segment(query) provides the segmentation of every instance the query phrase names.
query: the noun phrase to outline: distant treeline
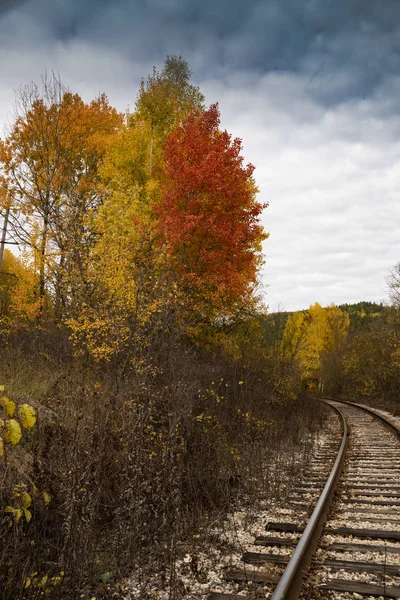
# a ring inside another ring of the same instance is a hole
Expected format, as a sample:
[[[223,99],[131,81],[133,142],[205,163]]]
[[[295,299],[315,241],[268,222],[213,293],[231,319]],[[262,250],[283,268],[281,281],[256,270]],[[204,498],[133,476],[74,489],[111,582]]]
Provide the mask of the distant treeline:
[[[387,406],[396,411],[400,409],[400,305],[395,302],[391,305],[366,301],[351,304],[345,304],[323,308],[318,303],[305,310],[294,312],[278,312],[267,315],[263,321],[264,331],[269,344],[274,344],[283,361],[292,362],[292,372],[297,367],[298,378],[306,389],[320,392],[338,394]]]

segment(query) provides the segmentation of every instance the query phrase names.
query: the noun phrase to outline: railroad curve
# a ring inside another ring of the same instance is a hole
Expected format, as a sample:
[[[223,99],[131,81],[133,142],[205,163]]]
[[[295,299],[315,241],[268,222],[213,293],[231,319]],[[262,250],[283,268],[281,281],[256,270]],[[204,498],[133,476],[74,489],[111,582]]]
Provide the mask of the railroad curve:
[[[268,597],[272,600],[293,600],[300,597],[309,600],[342,600],[368,598],[400,598],[400,431],[380,415],[361,405],[330,399],[325,401],[341,414],[343,422],[343,434],[339,451],[328,444],[314,459],[293,497],[289,499],[291,506],[298,506],[296,522],[270,522],[265,526],[268,534],[257,537],[254,542],[257,547],[263,546],[263,552],[247,552],[241,557],[247,567],[227,574],[227,578],[233,581],[254,582],[265,585],[264,594],[259,586],[245,595],[211,593],[208,600],[238,600]],[[310,518],[306,516],[309,512],[310,496],[315,499],[315,507]],[[283,575],[277,576],[278,567],[284,568]],[[327,477],[327,464],[331,472]]]

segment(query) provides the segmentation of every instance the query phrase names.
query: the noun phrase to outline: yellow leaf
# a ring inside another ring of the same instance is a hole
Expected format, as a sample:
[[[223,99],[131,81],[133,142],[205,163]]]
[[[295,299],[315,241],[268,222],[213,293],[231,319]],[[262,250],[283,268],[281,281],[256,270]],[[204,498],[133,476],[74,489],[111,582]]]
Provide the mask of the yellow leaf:
[[[6,422],[6,429],[4,434],[4,438],[5,442],[14,445],[18,444],[22,436],[21,432],[21,428],[18,422],[14,419],[11,419]]]
[[[0,436],[0,457],[4,456],[4,445],[3,440]]]
[[[5,390],[5,386],[4,385],[0,385],[0,392],[3,392]]]
[[[0,400],[2,403],[5,412],[7,416],[12,417],[13,417],[16,409],[16,406],[14,402],[5,396],[4,396],[0,398]]]
[[[12,513],[16,522],[18,522],[20,519],[23,513],[22,509],[18,508],[15,508],[11,506],[7,506],[5,510],[5,512],[7,512]]]
[[[30,495],[26,492],[24,492],[22,498],[22,502],[23,508],[27,509],[31,506],[32,500]]]
[[[26,520],[28,522],[31,520],[32,516],[31,512],[26,508],[24,508],[22,509]]]
[[[51,496],[47,491],[43,491],[42,494],[45,505],[47,505],[49,504],[51,500]]]
[[[31,584],[31,579],[28,577],[27,576],[24,587],[25,589],[29,587]]]
[[[25,429],[29,429],[33,427],[36,421],[36,414],[35,409],[31,406],[27,404],[23,404],[18,410],[18,414],[22,425]]]

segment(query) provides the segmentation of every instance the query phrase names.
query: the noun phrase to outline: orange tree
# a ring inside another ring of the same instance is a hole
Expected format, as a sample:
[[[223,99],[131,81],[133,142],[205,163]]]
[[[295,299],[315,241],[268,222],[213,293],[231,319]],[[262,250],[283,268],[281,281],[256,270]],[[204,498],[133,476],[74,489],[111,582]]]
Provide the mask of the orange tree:
[[[91,219],[104,197],[104,190],[98,176],[98,167],[110,139],[122,123],[122,117],[109,104],[105,96],[101,96],[88,104],[65,88],[59,79],[54,77],[50,79],[43,79],[43,90],[33,85],[22,88],[17,97],[17,117],[6,139],[0,142],[0,165],[3,171],[2,184],[11,207],[12,226],[19,241],[32,249],[38,273],[38,293],[41,313],[46,290],[50,290],[55,297],[55,307],[60,317],[67,310],[66,303],[73,300],[74,291],[82,288],[82,275],[85,265],[85,258],[93,239],[91,235]],[[80,282],[73,281],[78,277]]]
[[[187,297],[191,312],[195,307],[201,312],[216,315],[225,314],[235,310],[238,304],[251,297],[261,263],[261,243],[267,236],[260,222],[261,211],[268,205],[256,201],[257,189],[253,179],[254,165],[244,165],[241,140],[219,129],[220,117],[218,105],[213,105],[206,111],[196,110],[168,137],[165,147],[165,170],[161,201],[155,209],[159,217],[160,241],[171,257],[172,264],[181,288]]]

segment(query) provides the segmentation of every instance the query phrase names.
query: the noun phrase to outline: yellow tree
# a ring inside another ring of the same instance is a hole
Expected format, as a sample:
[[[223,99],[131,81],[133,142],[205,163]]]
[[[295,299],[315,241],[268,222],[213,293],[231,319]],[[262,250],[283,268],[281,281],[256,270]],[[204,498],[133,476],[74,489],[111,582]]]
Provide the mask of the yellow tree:
[[[5,248],[2,267],[0,271],[0,316],[2,327],[6,329],[16,326],[22,326],[31,324],[38,314],[39,306],[39,302],[36,295],[35,282],[35,272],[33,268],[25,258],[21,257],[17,257]]]
[[[55,293],[58,311],[70,293],[65,275],[72,270],[82,275],[82,261],[91,243],[90,222],[92,214],[103,201],[104,195],[97,172],[109,138],[114,134],[122,122],[122,118],[108,103],[105,97],[101,96],[90,104],[85,104],[80,97],[69,92],[57,77],[44,78],[42,89],[32,85],[22,88],[17,97],[17,117],[6,139],[1,145],[0,159],[8,196],[11,200],[13,217],[11,225],[20,242],[31,247],[34,253],[38,270],[38,297],[43,301],[47,289]]]
[[[136,104],[136,111],[132,121],[140,120],[148,124],[149,128],[148,168],[150,176],[154,167],[160,158],[159,154],[165,141],[179,123],[183,122],[190,112],[195,108],[203,108],[204,97],[198,88],[190,83],[191,72],[187,62],[179,56],[167,56],[161,73],[153,67],[153,72],[146,81],[142,81]]]
[[[178,126],[191,110],[202,106],[203,98],[198,89],[190,84],[190,71],[185,60],[175,57],[167,57],[161,73],[156,70],[141,84],[134,113],[127,116],[125,123],[106,150],[100,173],[108,196],[96,215],[95,228],[97,242],[90,256],[91,264],[87,271],[87,280],[92,289],[90,300],[86,300],[86,306],[77,308],[70,322],[77,340],[86,339],[94,352],[97,338],[101,357],[107,357],[124,345],[124,340],[132,339],[132,332],[138,327],[144,327],[150,318],[166,323],[172,302],[176,292],[168,274],[169,257],[156,241],[158,218],[154,210],[161,200],[161,186],[164,176],[164,142],[171,131]]]
[[[135,112],[127,117],[127,122],[108,149],[103,164],[101,174],[109,192],[109,196],[99,216],[98,225],[101,235],[100,245],[109,248],[115,243],[117,252],[121,245],[121,236],[125,238],[125,242],[130,248],[131,263],[145,262],[147,269],[149,262],[149,254],[153,245],[152,228],[157,219],[153,209],[158,203],[161,197],[160,185],[163,178],[164,166],[164,144],[167,137],[188,115],[193,109],[202,107],[203,97],[197,87],[190,84],[190,71],[187,63],[181,58],[171,56],[166,59],[163,70],[159,73],[155,68],[146,82],[142,81],[136,104]],[[114,220],[117,228],[113,228],[112,215],[115,211],[120,216]],[[127,246],[124,246],[124,258],[126,259]]]
[[[343,383],[343,364],[345,349],[346,349],[350,320],[349,315],[333,304],[326,309],[328,325],[330,333],[329,340],[329,345],[326,350],[323,357],[323,362],[324,378],[329,384],[331,390],[335,393],[341,392]]]
[[[330,338],[330,332],[327,320],[326,310],[317,303],[309,307],[306,317],[306,333],[303,344],[300,349],[299,358],[305,378],[312,380],[313,379],[318,380],[321,384],[322,378],[322,356],[329,346]]]
[[[299,311],[289,316],[282,336],[281,349],[282,354],[288,361],[294,360],[298,355],[299,351],[304,339],[306,329],[305,324],[305,312]]]
[[[312,386],[318,385],[322,391],[327,377],[337,377],[340,369],[340,362],[346,340],[349,324],[349,316],[334,305],[324,308],[316,303],[306,311],[296,313],[289,318],[284,332],[283,341],[286,354],[297,361],[303,381],[308,382]]]

